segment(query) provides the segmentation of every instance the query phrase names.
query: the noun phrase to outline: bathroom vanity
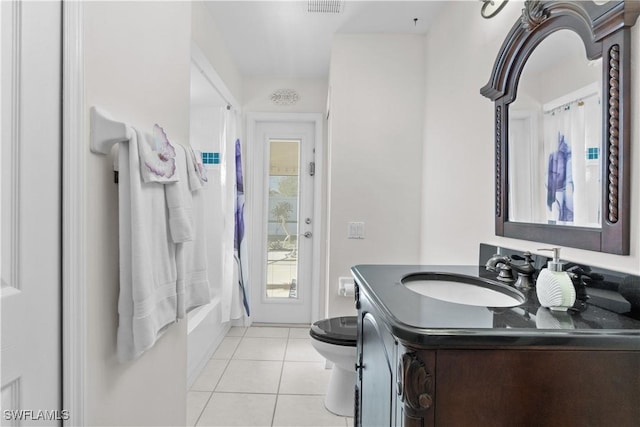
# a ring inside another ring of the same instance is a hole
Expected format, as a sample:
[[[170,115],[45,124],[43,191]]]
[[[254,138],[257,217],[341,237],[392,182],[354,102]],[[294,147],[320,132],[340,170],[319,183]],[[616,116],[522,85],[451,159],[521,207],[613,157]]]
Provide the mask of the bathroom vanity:
[[[576,311],[558,312],[540,306],[534,288],[520,290],[500,284],[485,267],[364,265],[353,267],[358,324],[355,400],[355,425],[360,426],[639,426],[640,422],[640,277],[628,276],[618,286],[589,289],[576,285],[583,298]],[[631,30],[640,14],[640,3],[629,1],[527,1],[497,55],[490,79],[480,93],[494,102],[495,182],[495,235],[621,255],[630,254],[630,226]],[[583,123],[564,112],[585,110],[593,104],[589,119]],[[570,71],[564,67],[572,55],[580,59]],[[584,135],[573,131],[585,128]]]
[[[640,423],[640,320],[590,304],[583,312],[554,312],[539,306],[534,290],[521,291],[515,306],[495,308],[475,296],[473,301],[446,301],[436,294],[427,296],[411,285],[411,277],[459,281],[463,286],[466,282],[501,290],[495,274],[477,266],[430,266],[364,265],[351,269],[356,281],[356,306],[358,310],[357,374],[355,416],[357,426],[631,426]]]

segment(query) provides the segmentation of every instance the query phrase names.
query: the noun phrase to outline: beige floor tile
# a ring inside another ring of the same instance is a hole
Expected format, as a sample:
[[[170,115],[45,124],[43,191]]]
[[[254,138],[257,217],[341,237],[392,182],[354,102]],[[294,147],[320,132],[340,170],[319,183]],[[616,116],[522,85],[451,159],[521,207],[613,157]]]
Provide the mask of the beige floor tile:
[[[241,340],[241,337],[233,336],[226,336],[221,342],[212,357],[212,359],[231,359],[237,347]]]
[[[187,394],[187,417],[186,426],[190,427],[194,426],[199,417],[207,403],[212,393],[210,392],[189,391]]]
[[[192,391],[213,391],[221,377],[229,361],[227,360],[216,360],[212,359],[207,362],[207,364],[200,375],[193,384],[191,388]]]
[[[231,327],[226,336],[237,336],[241,337],[244,336],[245,333],[248,328],[242,327]]]
[[[291,426],[301,427],[305,426],[322,427],[346,427],[346,418],[337,416],[331,413],[324,407],[323,396],[282,395],[278,395],[273,425],[278,427]]]
[[[279,393],[286,394],[325,395],[332,370],[325,369],[325,362],[285,362],[283,368],[280,386]]]
[[[234,354],[233,359],[240,360],[278,360],[280,361],[284,359],[285,351],[287,344],[287,338],[254,338],[245,336],[239,344]]]
[[[324,396],[332,370],[325,369],[325,360],[314,349],[308,336],[308,328],[264,327],[240,328],[234,327],[227,334],[187,396],[187,426],[210,426],[304,426],[325,427],[330,426],[353,427],[353,418],[336,416],[324,408]]]
[[[310,327],[297,327],[295,328],[290,328],[289,334],[289,338],[309,338],[309,331]]]
[[[325,360],[313,347],[311,343],[311,338],[307,339],[289,339],[286,351],[285,358],[286,361],[323,361]]]
[[[228,393],[219,393],[215,392],[212,396],[208,404],[204,410],[197,426],[242,426],[246,427],[251,426],[271,426],[272,419],[276,400],[276,394],[250,394]]]
[[[289,335],[289,328],[283,327],[262,327],[252,327],[248,328],[245,334],[245,337],[275,338],[287,338]]]
[[[277,393],[282,369],[283,362],[279,361],[259,361],[231,360],[218,384],[215,391],[220,392],[255,393]]]

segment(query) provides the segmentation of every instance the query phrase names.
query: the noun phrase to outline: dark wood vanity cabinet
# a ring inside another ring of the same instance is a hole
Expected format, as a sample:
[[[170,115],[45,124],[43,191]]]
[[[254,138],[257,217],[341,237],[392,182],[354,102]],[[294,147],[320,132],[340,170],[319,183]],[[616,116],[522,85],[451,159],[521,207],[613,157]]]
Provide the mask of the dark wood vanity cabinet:
[[[435,377],[437,389],[435,425],[468,426],[640,426],[640,352],[585,350],[537,350],[533,349],[511,350],[490,350],[438,350]]]
[[[581,348],[504,346],[500,348],[446,348],[445,344],[433,349],[401,339],[391,333],[383,316],[362,293],[359,297],[359,325],[356,396],[356,426],[368,427],[389,426],[421,427],[434,426],[493,426],[640,426],[640,351],[609,351],[602,348]]]

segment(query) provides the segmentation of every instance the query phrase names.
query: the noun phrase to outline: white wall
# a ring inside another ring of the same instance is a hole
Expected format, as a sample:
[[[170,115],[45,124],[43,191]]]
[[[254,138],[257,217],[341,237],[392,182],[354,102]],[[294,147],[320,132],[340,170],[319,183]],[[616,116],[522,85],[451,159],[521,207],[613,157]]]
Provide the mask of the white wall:
[[[489,20],[481,19],[476,2],[449,2],[426,38],[426,57],[427,69],[423,175],[423,224],[421,236],[421,262],[429,264],[476,264],[478,257],[478,243],[483,242],[525,250],[552,246],[548,244],[496,237],[494,231],[494,104],[479,94],[479,90],[489,79],[495,58],[506,35],[519,16],[522,8],[522,2],[510,2],[498,16]],[[565,259],[636,274],[640,271],[638,224],[640,150],[632,150],[631,189],[631,256],[619,256],[569,248],[564,248],[561,255]],[[634,144],[638,143],[640,100],[639,81],[632,78],[632,108],[634,112],[631,132]],[[640,29],[637,25],[632,31],[632,76],[637,76],[640,57]],[[455,27],[465,31],[451,31]]]
[[[422,134],[424,114],[424,37],[414,35],[340,35],[334,37],[330,70],[331,101],[329,125],[329,196],[328,291],[329,316],[355,314],[353,300],[337,296],[338,276],[350,276],[350,266],[366,263],[417,263],[419,259],[422,160]],[[347,239],[347,226],[350,221],[365,221],[365,240]]]
[[[183,425],[186,418],[186,321],[171,325],[153,348],[134,361],[120,365],[116,359],[116,342],[118,286],[118,219],[117,186],[113,183],[112,158],[89,153],[88,146],[81,148],[87,152],[87,253],[88,261],[87,304],[87,370],[86,417],[88,425],[122,426],[163,425]],[[191,5],[187,2],[85,2],[84,7],[86,104],[100,106],[117,118],[138,126],[151,128],[155,122],[162,125],[173,142],[187,142],[189,134],[189,88],[191,25]]]

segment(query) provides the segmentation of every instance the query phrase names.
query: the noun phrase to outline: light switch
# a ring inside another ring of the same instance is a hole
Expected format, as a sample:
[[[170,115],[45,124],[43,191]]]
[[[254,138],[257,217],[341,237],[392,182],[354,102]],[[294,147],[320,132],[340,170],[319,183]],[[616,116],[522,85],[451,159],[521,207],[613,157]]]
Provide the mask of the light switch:
[[[348,232],[347,237],[350,239],[364,239],[364,222],[349,222],[348,225]]]

